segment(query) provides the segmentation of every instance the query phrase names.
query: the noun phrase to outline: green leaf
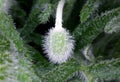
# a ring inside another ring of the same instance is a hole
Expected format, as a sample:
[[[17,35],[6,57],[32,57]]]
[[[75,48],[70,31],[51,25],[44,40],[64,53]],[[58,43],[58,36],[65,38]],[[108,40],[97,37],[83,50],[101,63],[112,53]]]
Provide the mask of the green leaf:
[[[76,42],[76,47],[74,48],[79,49],[80,49],[89,44],[103,31],[103,29],[108,22],[114,17],[119,15],[120,11],[120,8],[115,8],[117,9],[114,9],[110,11],[108,11],[103,14],[95,19],[93,19],[81,24],[77,27],[73,33],[74,36],[77,43]]]
[[[9,53],[8,57],[10,60],[7,64],[7,62],[4,64],[2,64],[8,67],[7,70],[4,71],[7,72],[8,77],[3,76],[5,77],[5,81],[2,82],[8,82],[8,80],[12,82],[13,80],[17,81],[15,80],[19,81],[24,82],[30,82],[34,81],[38,82],[38,78],[39,79],[37,75],[36,76],[34,69],[33,71],[32,65],[29,58],[28,57],[27,48],[26,50],[24,46],[23,48],[23,42],[19,35],[19,34],[16,30],[10,16],[6,15],[4,12],[0,12],[0,29],[2,36],[6,38],[10,43],[10,45],[11,49],[7,52]],[[5,57],[3,61],[6,61]],[[8,79],[11,77],[12,77],[12,79]],[[15,70],[17,71],[12,71]],[[1,55],[0,57],[1,59]],[[11,61],[13,62],[10,62]]]
[[[76,77],[78,76],[72,78],[65,82],[84,82],[79,78],[81,77]]]
[[[113,33],[118,32],[120,31],[120,16],[117,16],[115,17],[107,23],[104,29],[105,32],[109,34]]]
[[[86,4],[85,4],[80,12],[80,18],[82,23],[86,21],[87,21],[87,20],[91,15],[99,6],[100,1],[99,3],[98,0],[87,0]]]
[[[0,11],[4,10],[3,9],[3,6],[5,2],[5,0],[0,0]]]
[[[78,69],[78,65],[79,66],[74,59],[71,59],[71,60],[65,63],[58,66],[52,70],[47,73],[43,75],[41,79],[42,79],[42,82],[59,82],[57,81],[62,82],[63,82],[67,80],[67,79],[71,77],[71,75],[75,73]]]
[[[114,59],[102,61],[98,63],[94,64],[92,64],[86,67],[86,71],[85,69],[84,71],[92,75],[93,76],[95,77],[93,78],[105,79],[106,80],[110,80],[120,78],[120,70],[119,72],[120,66],[120,59],[118,58],[116,59]]]
[[[40,22],[41,20],[41,23],[48,21],[49,17],[51,13],[51,6],[52,5],[46,3],[50,3],[49,2],[49,0],[37,0],[34,5],[32,9],[31,13],[30,13],[25,25],[24,26],[21,31],[21,36],[25,38],[27,36],[34,31],[37,26]],[[48,5],[46,7],[46,4]],[[47,8],[48,7],[50,8]],[[50,11],[47,11],[48,10]]]
[[[1,54],[0,52],[0,81],[3,81],[8,75],[6,71],[7,69],[8,71],[8,65],[7,67],[8,63],[6,66],[6,62],[7,63],[10,61],[9,56],[9,54],[7,53]]]
[[[19,35],[19,34],[16,30],[16,28],[15,28],[13,23],[11,17],[6,15],[5,13],[1,12],[0,13],[0,29],[2,33],[3,36],[7,38],[10,42],[11,44],[12,42],[14,46],[15,44],[16,49],[19,51],[23,50],[24,48],[23,49],[23,44],[22,40]]]
[[[43,5],[43,10],[41,12],[39,16],[39,19],[41,24],[45,24],[49,19],[52,12],[52,5],[48,3],[47,3]]]
[[[9,49],[10,48],[10,44],[8,40],[4,37],[1,35],[0,36],[0,52],[2,52]]]

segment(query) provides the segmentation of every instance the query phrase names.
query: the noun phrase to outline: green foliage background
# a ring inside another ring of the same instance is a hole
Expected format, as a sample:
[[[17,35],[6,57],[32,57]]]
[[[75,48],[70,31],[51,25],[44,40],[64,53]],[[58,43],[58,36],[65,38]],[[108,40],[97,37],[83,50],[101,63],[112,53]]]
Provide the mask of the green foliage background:
[[[42,48],[43,43],[42,42],[44,36],[48,31],[52,27],[54,27],[55,19],[56,7],[59,0],[16,0],[16,4],[13,4],[8,14],[5,13],[2,9],[3,3],[4,5],[4,0],[0,0],[0,82],[120,82],[119,77],[120,79],[120,37],[119,39],[120,33],[119,34],[120,26],[120,0],[67,0],[64,8],[63,17],[63,26],[68,29],[74,38],[75,42],[75,47],[73,56],[70,60],[65,63],[59,65],[51,63],[45,56],[44,51]],[[83,53],[87,46],[91,47],[86,50],[87,54]],[[111,22],[113,27],[110,27]],[[112,20],[116,18],[116,21]],[[88,52],[93,52],[91,53]]]

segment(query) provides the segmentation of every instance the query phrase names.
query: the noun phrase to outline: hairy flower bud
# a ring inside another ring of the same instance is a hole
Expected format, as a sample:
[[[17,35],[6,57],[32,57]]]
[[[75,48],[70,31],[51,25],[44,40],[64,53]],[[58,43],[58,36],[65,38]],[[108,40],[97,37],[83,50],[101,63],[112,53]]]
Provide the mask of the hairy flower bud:
[[[73,49],[74,45],[73,47],[74,42],[72,38],[72,35],[71,37],[68,31],[67,31],[63,28],[59,29],[59,30],[56,28],[52,28],[49,32],[47,36],[46,35],[45,39],[44,43],[45,42],[44,44],[45,52],[46,52],[48,57],[51,62],[55,63],[59,63],[59,64],[67,61],[70,56],[71,58],[71,56]]]

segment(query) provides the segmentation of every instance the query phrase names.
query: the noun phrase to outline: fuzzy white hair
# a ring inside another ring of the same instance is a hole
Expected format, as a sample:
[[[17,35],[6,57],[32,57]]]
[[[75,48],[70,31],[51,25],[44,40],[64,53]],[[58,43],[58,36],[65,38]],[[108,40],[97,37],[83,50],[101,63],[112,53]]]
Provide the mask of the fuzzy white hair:
[[[47,56],[51,62],[60,64],[67,61],[71,56],[73,52],[74,45],[74,41],[72,37],[73,36],[70,36],[69,32],[62,28],[61,30],[57,30],[56,28],[52,28],[52,30],[51,28],[48,34],[47,34],[45,38],[44,45],[43,44],[44,48],[46,54],[47,52]],[[61,39],[59,36],[63,35]],[[53,46],[55,45],[60,45],[58,46]],[[53,36],[58,36],[58,38],[56,37]],[[60,35],[56,35],[56,33],[58,34]],[[61,51],[59,51],[60,48]],[[64,45],[62,44],[65,43]],[[59,46],[62,45],[64,46]]]

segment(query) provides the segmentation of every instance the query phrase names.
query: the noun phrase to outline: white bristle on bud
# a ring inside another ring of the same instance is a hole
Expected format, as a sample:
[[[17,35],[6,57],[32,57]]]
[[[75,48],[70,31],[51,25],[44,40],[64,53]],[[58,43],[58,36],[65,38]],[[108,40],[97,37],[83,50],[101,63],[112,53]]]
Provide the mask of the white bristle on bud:
[[[48,57],[51,62],[60,64],[67,61],[71,56],[71,55],[73,51],[74,45],[73,46],[74,42],[72,38],[72,36],[70,36],[68,32],[64,29],[58,30],[56,28],[52,28],[49,32],[47,36],[45,37],[45,41],[44,45],[45,51],[46,52]]]
[[[46,36],[44,42],[43,46],[45,51],[46,54],[47,52],[47,56],[51,62],[55,63],[60,64],[67,61],[71,56],[73,52],[74,45],[74,41],[72,36],[70,36],[69,32],[65,29],[62,27],[62,15],[63,7],[65,2],[66,1],[62,0],[61,1],[60,0],[57,8],[56,19],[55,27],[51,29],[50,30]]]

